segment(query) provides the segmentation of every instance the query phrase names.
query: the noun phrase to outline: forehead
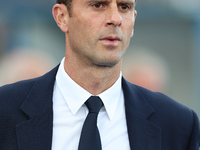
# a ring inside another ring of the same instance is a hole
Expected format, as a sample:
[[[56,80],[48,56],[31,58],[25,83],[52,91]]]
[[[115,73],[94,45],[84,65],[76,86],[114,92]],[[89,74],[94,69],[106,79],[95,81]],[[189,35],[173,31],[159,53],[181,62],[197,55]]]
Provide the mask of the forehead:
[[[72,0],[73,3],[73,1],[82,2],[89,2],[87,1],[94,2],[133,2],[133,3],[137,1],[135,0]]]
[[[108,4],[114,3],[118,4],[121,3],[126,4],[130,4],[134,6],[134,8],[136,4],[136,0],[72,0],[73,3],[72,6],[74,5],[75,7],[75,5],[79,7],[81,7],[85,5],[86,6],[97,3],[101,3]]]

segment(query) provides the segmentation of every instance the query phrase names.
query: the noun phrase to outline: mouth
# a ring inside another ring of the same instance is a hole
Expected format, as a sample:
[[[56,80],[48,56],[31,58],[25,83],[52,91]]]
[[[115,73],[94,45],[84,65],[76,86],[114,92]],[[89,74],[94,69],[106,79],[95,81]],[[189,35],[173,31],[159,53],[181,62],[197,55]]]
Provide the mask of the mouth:
[[[99,40],[103,40],[114,41],[121,41],[121,39],[119,37],[115,36],[107,36],[109,37],[105,37]]]
[[[104,45],[109,46],[115,47],[119,45],[119,44],[122,40],[117,36],[109,36],[105,37],[99,40],[102,41]]]

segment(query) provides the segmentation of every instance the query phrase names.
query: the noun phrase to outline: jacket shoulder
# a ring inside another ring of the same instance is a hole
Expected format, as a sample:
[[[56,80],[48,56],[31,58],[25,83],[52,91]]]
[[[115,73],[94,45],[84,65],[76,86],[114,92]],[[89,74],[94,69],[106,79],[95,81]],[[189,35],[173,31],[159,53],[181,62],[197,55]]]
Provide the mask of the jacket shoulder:
[[[37,78],[21,81],[11,84],[0,87],[0,103],[1,103],[0,107],[0,111],[3,110],[12,109],[12,107],[20,106],[28,95],[29,95],[29,93],[34,86],[34,85],[38,85],[35,88],[39,90],[38,88],[42,88],[50,86],[53,86],[55,79],[55,78],[59,65],[53,69],[42,76],[41,76]]]
[[[14,83],[2,86],[1,88],[0,86],[0,103],[1,103],[0,108],[1,112],[3,110],[10,110],[17,106],[18,105],[20,106],[24,100],[27,96],[29,92],[35,83],[36,83],[37,79],[32,79],[28,80],[21,81]]]
[[[149,103],[153,106],[154,109],[164,111],[168,111],[172,110],[177,111],[187,111],[191,112],[191,109],[188,107],[175,100],[168,96],[160,92],[157,92],[151,91],[147,89],[143,88],[139,86],[135,86],[135,87],[138,91],[148,102]]]
[[[160,92],[157,92],[151,91],[142,87],[136,85],[132,85],[132,89],[137,90],[138,93],[152,106],[155,111],[155,112],[159,112],[159,113],[164,115],[169,114],[167,115],[175,116],[179,115],[180,116],[184,116],[185,118],[184,113],[187,117],[189,113],[191,116],[193,113],[193,111],[188,107],[175,100],[168,96]]]
[[[149,119],[150,120],[162,128],[163,134],[163,136],[167,138],[170,137],[175,137],[174,135],[176,132],[176,135],[180,135],[180,137],[189,138],[185,141],[189,141],[189,142],[187,146],[189,147],[188,150],[191,149],[191,150],[195,149],[196,150],[200,145],[200,124],[199,119],[197,115],[193,110],[186,106],[163,94],[159,92],[153,92],[144,88],[134,85],[131,86],[136,89],[144,98],[153,108],[155,112],[152,115]]]
[[[193,110],[192,110],[188,107],[178,102],[166,95],[162,93],[158,92],[154,92],[144,88],[130,83],[125,80],[124,81],[126,82],[124,82],[128,88],[130,94],[137,99],[134,100],[139,101],[144,101],[150,106],[151,106],[155,113],[152,115],[159,118],[166,119],[168,118],[171,121],[175,121],[175,122],[179,121],[186,124],[190,122],[190,121],[193,122],[193,118],[195,114]]]

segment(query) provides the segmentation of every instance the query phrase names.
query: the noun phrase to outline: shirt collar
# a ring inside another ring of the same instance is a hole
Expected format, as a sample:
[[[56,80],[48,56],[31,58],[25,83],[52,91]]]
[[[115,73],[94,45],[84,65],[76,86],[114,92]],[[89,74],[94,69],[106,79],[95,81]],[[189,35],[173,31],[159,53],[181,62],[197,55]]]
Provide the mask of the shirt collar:
[[[114,116],[115,110],[116,112],[117,105],[120,99],[120,95],[123,93],[122,90],[121,77],[122,79],[122,73],[120,73],[120,75],[117,81],[108,89],[102,93],[98,95],[102,100],[104,104],[105,108],[110,120],[112,120],[112,119]]]
[[[56,77],[56,81],[58,85],[58,87],[62,94],[69,108],[74,115],[77,113],[80,108],[85,102],[92,94],[90,93],[80,86],[74,81],[73,81],[65,71],[64,66],[64,59],[66,58],[63,58],[59,67]],[[104,104],[104,106],[110,120],[114,117],[114,113],[115,113],[118,102],[120,98],[120,94],[122,93],[122,88],[121,83],[122,73],[120,73],[120,75],[117,81],[108,89],[102,93],[98,95],[102,100]]]

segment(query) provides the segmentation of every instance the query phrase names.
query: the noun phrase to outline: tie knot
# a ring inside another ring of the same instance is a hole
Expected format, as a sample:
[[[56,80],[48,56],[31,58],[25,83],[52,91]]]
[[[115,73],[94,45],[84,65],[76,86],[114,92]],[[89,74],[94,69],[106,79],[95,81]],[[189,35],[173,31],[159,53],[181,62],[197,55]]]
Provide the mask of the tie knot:
[[[85,104],[89,110],[89,113],[97,113],[98,114],[100,110],[103,105],[103,103],[99,96],[91,96],[85,103]]]

